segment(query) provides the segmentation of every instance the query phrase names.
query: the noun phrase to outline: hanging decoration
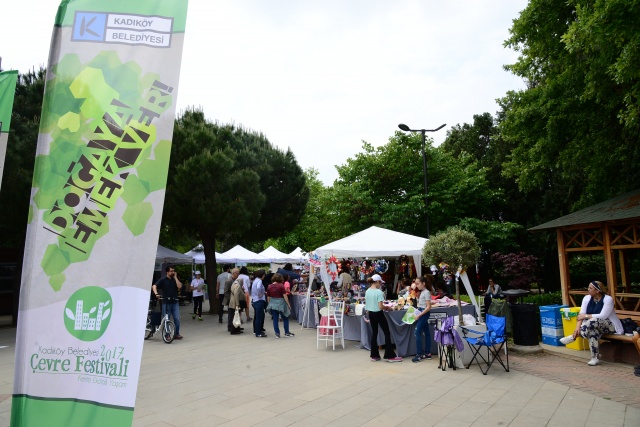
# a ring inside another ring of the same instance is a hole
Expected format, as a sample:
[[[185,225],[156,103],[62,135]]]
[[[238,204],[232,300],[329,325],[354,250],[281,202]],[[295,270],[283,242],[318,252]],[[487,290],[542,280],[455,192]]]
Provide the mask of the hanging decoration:
[[[443,275],[449,272],[449,266],[447,263],[441,262],[440,264],[439,262],[439,267]]]
[[[328,258],[325,264],[327,272],[333,281],[335,281],[338,275],[339,268],[338,261],[336,257],[332,255],[332,256]]]
[[[308,255],[310,264],[316,267],[322,266],[323,264],[321,257],[313,252],[309,252]]]
[[[375,272],[381,274],[386,273],[389,267],[389,263],[384,259],[380,259],[375,262]]]
[[[404,276],[405,277],[410,276],[410,260],[409,256],[405,255],[401,255],[399,259],[399,262],[396,263],[397,273]]]
[[[365,259],[360,265],[360,272],[364,274],[365,275],[371,275],[375,273],[376,269],[375,265],[369,260]]]

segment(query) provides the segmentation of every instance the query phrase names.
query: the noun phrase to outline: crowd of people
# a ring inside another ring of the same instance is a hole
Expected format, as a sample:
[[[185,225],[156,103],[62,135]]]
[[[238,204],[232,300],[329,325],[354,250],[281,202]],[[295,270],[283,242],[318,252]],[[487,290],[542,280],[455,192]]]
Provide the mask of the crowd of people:
[[[232,268],[225,264],[217,277],[215,292],[211,295],[217,299],[218,322],[223,323],[224,308],[228,307],[228,332],[233,335],[244,334],[242,315],[245,314],[245,322],[252,322],[253,335],[258,338],[266,338],[265,315],[270,314],[272,318],[274,337],[281,338],[280,321],[283,325],[284,337],[292,337],[296,335],[289,330],[289,317],[291,313],[291,300],[292,284],[307,278],[295,270],[290,263],[274,272],[266,272],[262,269],[256,270],[251,277],[246,267]],[[394,353],[389,327],[383,311],[390,310],[384,303],[389,292],[403,298],[415,308],[415,333],[417,352],[411,361],[416,362],[431,358],[431,338],[428,324],[432,300],[451,296],[452,290],[444,275],[440,281],[434,276],[417,277],[413,280],[407,277],[400,277],[395,287],[387,287],[380,274],[373,274],[366,279],[369,285],[365,295],[365,310],[372,329],[370,348],[370,359],[377,362],[383,358],[389,362],[398,362],[404,360]],[[615,312],[613,300],[603,282],[591,281],[588,287],[588,295],[583,299],[575,330],[569,335],[560,340],[562,344],[570,344],[580,336],[588,340],[592,358],[588,364],[593,366],[598,364],[599,339],[605,334],[623,334],[623,327]],[[183,339],[180,330],[179,295],[185,288],[190,290],[193,307],[192,318],[202,321],[202,307],[206,291],[206,283],[200,271],[195,271],[191,282],[183,285],[174,266],[166,266],[165,276],[152,285],[152,299],[162,300],[162,316],[168,313],[175,323],[175,340]],[[504,298],[501,287],[490,277],[485,295],[485,313],[489,310],[492,300],[499,298]],[[335,287],[346,296],[354,282],[348,272],[343,271]],[[384,333],[384,354],[381,358],[378,342],[378,329]],[[250,317],[249,306],[253,308],[254,318]]]
[[[228,307],[228,332],[233,335],[244,333],[242,325],[242,315],[245,314],[245,322],[252,322],[254,335],[259,338],[266,338],[267,334],[264,326],[266,313],[272,315],[275,338],[281,338],[279,323],[283,323],[285,337],[295,337],[289,328],[289,317],[291,313],[291,303],[289,299],[293,284],[307,277],[296,271],[289,262],[274,273],[267,273],[262,269],[257,270],[250,276],[248,269],[244,267],[231,269],[230,265],[224,265],[221,272],[216,279],[215,293],[210,293],[213,298],[217,299],[218,323],[223,324],[224,307]],[[192,281],[184,285],[180,280],[174,266],[166,266],[165,275],[152,285],[151,294],[152,300],[161,300],[162,317],[167,313],[173,320],[176,328],[175,339],[184,339],[180,332],[180,317],[179,306],[181,295],[184,300],[188,296],[193,304],[192,318],[202,321],[202,306],[207,290],[207,285],[200,271],[194,271]],[[250,307],[254,308],[254,318],[250,317]],[[185,289],[189,290],[188,294],[184,293]]]

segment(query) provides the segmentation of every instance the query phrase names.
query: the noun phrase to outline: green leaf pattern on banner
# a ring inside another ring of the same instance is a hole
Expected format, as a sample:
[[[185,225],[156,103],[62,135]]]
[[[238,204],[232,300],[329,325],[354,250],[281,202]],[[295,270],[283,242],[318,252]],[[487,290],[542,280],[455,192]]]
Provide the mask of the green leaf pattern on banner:
[[[52,70],[54,77],[47,84],[40,132],[50,136],[49,153],[37,156],[34,180],[35,194],[33,200],[38,210],[43,210],[44,227],[58,236],[57,243],[47,246],[41,265],[53,290],[60,290],[65,280],[64,272],[70,264],[88,260],[96,241],[109,232],[109,216],[120,199],[127,205],[122,220],[134,237],[144,233],[147,224],[153,213],[153,206],[145,200],[151,192],[165,189],[171,142],[166,139],[156,143],[156,126],[152,122],[173,104],[172,89],[161,82],[159,76],[151,73],[141,76],[141,67],[132,61],[123,64],[115,51],[103,51],[86,64],[82,64],[76,54],[67,54]]]

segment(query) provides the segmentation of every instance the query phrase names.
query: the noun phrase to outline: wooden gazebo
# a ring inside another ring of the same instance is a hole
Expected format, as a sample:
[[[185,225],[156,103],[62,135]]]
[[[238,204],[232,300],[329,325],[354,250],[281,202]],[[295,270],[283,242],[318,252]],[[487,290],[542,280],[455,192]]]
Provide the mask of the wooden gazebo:
[[[586,290],[571,290],[568,255],[573,252],[603,251],[606,270],[606,280],[610,295],[614,298],[617,313],[621,318],[630,317],[640,321],[640,293],[632,293],[629,263],[631,250],[640,248],[640,189],[634,191],[531,228],[529,231],[556,230],[562,294],[563,303],[572,306],[577,306],[573,295],[586,295]]]

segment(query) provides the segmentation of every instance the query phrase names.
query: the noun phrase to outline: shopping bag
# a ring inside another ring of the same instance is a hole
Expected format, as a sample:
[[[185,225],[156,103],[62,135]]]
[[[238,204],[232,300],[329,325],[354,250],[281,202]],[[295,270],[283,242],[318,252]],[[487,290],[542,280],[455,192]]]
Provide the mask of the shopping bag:
[[[415,315],[420,312],[418,311],[412,306],[410,306],[407,310],[405,314],[402,319],[402,322],[408,324],[413,324],[415,321]]]
[[[234,317],[232,322],[233,326],[237,328],[241,327],[241,322],[240,313],[239,309],[236,309],[235,312]]]

